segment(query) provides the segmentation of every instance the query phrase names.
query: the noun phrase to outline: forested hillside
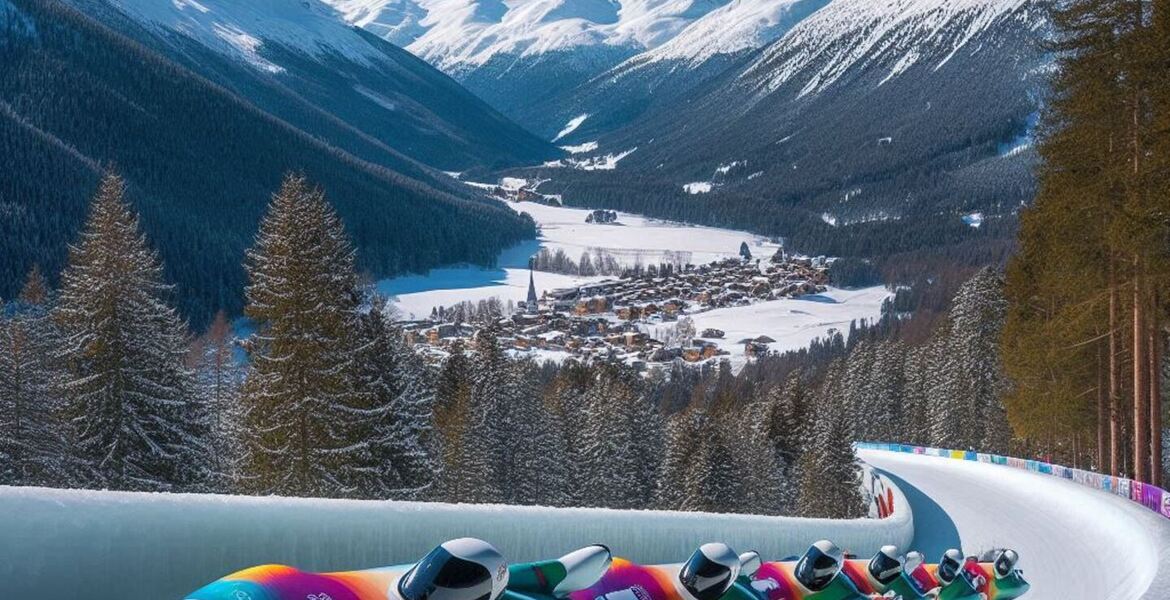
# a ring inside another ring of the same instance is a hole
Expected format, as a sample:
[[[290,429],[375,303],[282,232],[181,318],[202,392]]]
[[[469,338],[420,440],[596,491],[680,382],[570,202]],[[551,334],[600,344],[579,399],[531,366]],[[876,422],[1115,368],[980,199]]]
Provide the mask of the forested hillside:
[[[1170,275],[1170,2],[1164,0],[1075,0],[1056,13],[1061,64],[1039,148],[1043,159],[1038,197],[1021,219],[1020,248],[1008,271],[1009,308],[1003,358],[1016,385],[1006,399],[1016,431],[1049,447],[1087,450],[1100,471],[1162,486],[1164,470],[1166,348]]]
[[[64,265],[67,244],[75,238],[103,166],[113,164],[126,177],[128,198],[142,214],[143,229],[156,242],[182,313],[200,328],[219,309],[237,315],[243,306],[243,251],[251,242],[265,204],[287,171],[303,171],[329,190],[361,253],[360,270],[386,275],[462,261],[490,263],[501,249],[534,234],[534,224],[497,203],[470,195],[405,157],[412,177],[356,156],[267,114],[232,93],[59,2],[36,0],[1,0],[0,11],[0,216],[0,297],[12,298],[19,290],[19,282],[35,262],[52,278]]]

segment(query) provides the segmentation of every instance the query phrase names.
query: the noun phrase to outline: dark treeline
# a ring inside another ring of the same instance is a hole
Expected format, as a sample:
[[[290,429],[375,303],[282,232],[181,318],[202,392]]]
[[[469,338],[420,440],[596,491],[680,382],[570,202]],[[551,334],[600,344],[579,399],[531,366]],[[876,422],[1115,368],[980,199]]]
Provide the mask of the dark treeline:
[[[126,179],[126,199],[141,213],[141,226],[161,255],[181,313],[202,330],[218,310],[240,315],[246,278],[241,260],[282,172],[300,168],[328,188],[356,243],[363,249],[358,268],[381,277],[464,261],[490,265],[501,249],[535,235],[535,225],[495,201],[478,198],[402,156],[399,164],[332,146],[293,127],[148,48],[93,21],[67,3],[38,0],[14,0],[0,8],[0,295],[10,298],[19,293],[21,279],[36,262],[53,284],[67,261],[67,245],[75,240],[85,219],[88,194],[98,184],[105,163],[113,163]]]
[[[438,367],[427,365],[403,340],[402,333],[358,284],[355,253],[340,219],[320,191],[298,176],[288,177],[270,205],[245,261],[247,312],[257,331],[238,345],[222,312],[203,337],[192,341],[174,306],[162,265],[125,198],[125,181],[107,174],[92,204],[87,223],[54,290],[38,268],[31,271],[19,296],[6,304],[0,326],[0,483],[155,491],[210,491],[234,493],[697,510],[847,517],[865,513],[858,472],[849,444],[854,435],[848,410],[832,390],[806,393],[804,387],[756,385],[723,365],[696,370],[679,366],[645,377],[621,365],[542,364],[510,358],[489,318],[468,348],[456,348]]]
[[[1092,455],[1089,463],[1104,472],[1157,484],[1162,482],[1165,402],[1163,391],[1170,261],[1170,32],[1170,3],[1165,0],[1077,0],[1060,4],[1053,17],[1058,31],[1053,44],[1061,59],[1052,101],[1045,115],[1039,149],[1043,159],[1037,201],[1021,215],[1020,249],[1008,269],[1009,312],[1004,343],[1005,363],[1016,385],[1007,399],[1015,429],[1051,453]]]

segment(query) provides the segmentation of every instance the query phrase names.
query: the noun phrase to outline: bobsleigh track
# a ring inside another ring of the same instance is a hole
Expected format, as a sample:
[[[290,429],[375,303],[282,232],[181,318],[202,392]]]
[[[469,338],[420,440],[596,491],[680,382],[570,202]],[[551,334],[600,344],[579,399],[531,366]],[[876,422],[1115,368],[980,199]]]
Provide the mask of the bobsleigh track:
[[[895,510],[886,518],[842,521],[737,515],[422,503],[239,497],[190,494],[162,494],[0,487],[0,598],[117,598],[124,600],[177,598],[223,575],[254,564],[283,563],[314,571],[351,570],[412,562],[443,540],[472,535],[492,542],[513,562],[555,557],[590,543],[606,543],[618,555],[648,564],[681,562],[698,544],[720,540],[741,551],[752,549],[771,559],[799,554],[814,540],[827,538],[862,557],[886,543],[923,552],[931,562],[952,546],[972,555],[1007,546],[1020,552],[1020,567],[1033,586],[1026,600],[1170,599],[1170,520],[1118,496],[1057,477],[973,461],[864,449],[858,454],[888,485],[882,499]]]
[[[1009,546],[1021,555],[1019,566],[1032,585],[1027,600],[1121,600],[1170,598],[1170,521],[1142,506],[1107,492],[1087,488],[1065,479],[993,464],[876,450],[860,450],[860,457],[899,486],[913,509],[915,534],[912,546],[934,559],[949,547],[961,548],[967,555]]]

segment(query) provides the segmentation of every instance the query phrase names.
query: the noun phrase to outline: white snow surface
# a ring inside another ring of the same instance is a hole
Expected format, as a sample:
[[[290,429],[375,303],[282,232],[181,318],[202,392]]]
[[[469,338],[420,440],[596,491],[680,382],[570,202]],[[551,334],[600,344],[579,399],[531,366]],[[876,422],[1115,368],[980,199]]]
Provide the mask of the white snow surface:
[[[698,19],[668,42],[630,59],[628,63],[647,63],[666,60],[683,61],[692,65],[700,64],[719,54],[733,54],[762,47],[781,37],[804,18],[829,3],[829,0],[733,0]]]
[[[575,131],[590,115],[587,113],[575,117],[566,123],[565,127],[562,129],[552,141],[555,142]]]
[[[322,0],[337,8],[350,23],[367,28],[445,70],[483,65],[498,55],[528,57],[550,52],[603,46],[628,48],[633,53],[657,46],[669,40],[697,19],[724,4],[728,0]]]
[[[826,536],[860,553],[871,553],[884,543],[905,544],[912,535],[911,512],[903,511],[890,518],[842,521],[712,514],[423,503],[139,493],[0,487],[0,597],[16,599],[52,599],[81,598],[132,600],[176,599],[229,573],[258,564],[282,563],[312,571],[338,571],[413,563],[433,547],[449,539],[473,535],[491,542],[512,562],[552,558],[592,543],[604,542],[618,555],[645,563],[677,563],[702,544],[717,539],[739,549],[754,549],[771,558],[800,553],[812,542]]]
[[[599,147],[599,143],[595,140],[590,142],[586,142],[578,145],[573,145],[561,146],[561,149],[572,154],[579,154],[591,152],[595,150]]]
[[[938,69],[959,52],[968,49],[968,42],[1032,0],[834,0],[825,7],[794,26],[780,41],[768,47],[741,76],[758,86],[760,93],[768,93],[799,76],[805,84],[799,95],[819,93],[830,86],[856,65],[888,62],[893,65],[886,81],[904,72],[919,61],[927,46],[934,54],[940,48],[949,53],[930,67]]]
[[[852,290],[831,288],[825,293],[790,299],[773,300],[744,306],[721,308],[691,315],[697,331],[712,328],[725,331],[724,339],[705,339],[730,352],[729,360],[737,368],[747,362],[744,345],[739,341],[749,338],[753,339],[765,335],[777,341],[766,345],[772,350],[780,352],[808,347],[815,339],[824,337],[834,329],[847,336],[851,321],[864,319],[873,320],[880,318],[882,303],[893,295],[884,286]]]
[[[872,466],[894,476],[912,505],[915,521],[915,546],[934,562],[946,547],[960,547],[967,554],[977,554],[986,550],[1009,547],[1020,552],[1020,566],[1032,587],[1025,600],[1103,600],[1164,599],[1170,597],[1170,521],[1143,507],[1119,497],[1063,479],[991,464],[863,449],[859,455]]]
[[[709,193],[711,192],[714,185],[712,182],[706,181],[708,182],[694,182],[683,185],[683,190],[688,193],[693,195]]]
[[[219,52],[245,61],[262,70],[279,73],[283,68],[262,56],[263,43],[274,42],[316,57],[334,54],[365,64],[382,56],[381,51],[349,26],[335,9],[319,0],[143,0],[110,0],[112,4],[130,16],[150,27],[184,34]]]

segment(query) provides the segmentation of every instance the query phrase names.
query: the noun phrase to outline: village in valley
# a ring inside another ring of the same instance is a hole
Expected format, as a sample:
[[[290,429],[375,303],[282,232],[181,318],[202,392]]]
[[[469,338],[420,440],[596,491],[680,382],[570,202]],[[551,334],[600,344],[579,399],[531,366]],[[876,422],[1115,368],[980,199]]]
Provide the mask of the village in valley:
[[[691,316],[715,309],[822,293],[828,289],[828,260],[821,258],[790,257],[781,249],[768,259],[754,259],[744,244],[739,258],[730,258],[701,265],[657,265],[629,269],[619,277],[561,289],[537,290],[536,272],[530,271],[527,299],[507,309],[498,300],[447,308],[436,307],[428,319],[401,322],[406,340],[425,356],[439,361],[455,343],[469,343],[480,329],[493,322],[501,342],[516,354],[550,358],[623,362],[643,370],[654,364],[680,360],[694,364],[727,356],[725,332],[714,328],[696,330]],[[733,341],[750,357],[766,353],[773,339],[763,336]]]

